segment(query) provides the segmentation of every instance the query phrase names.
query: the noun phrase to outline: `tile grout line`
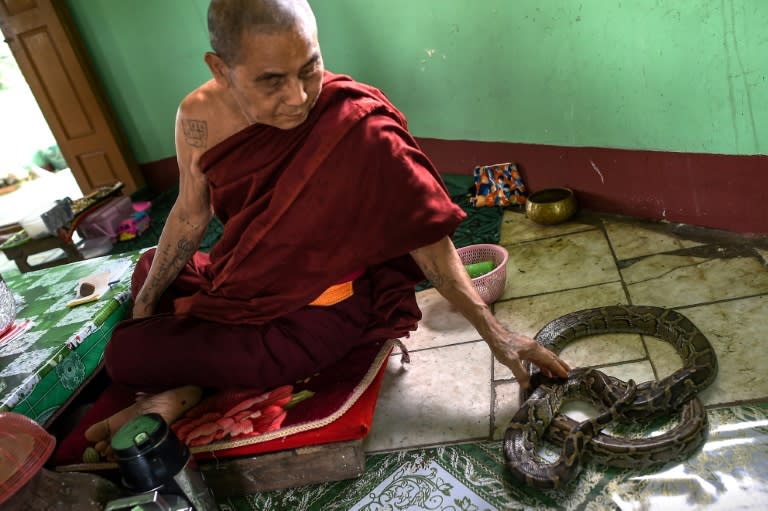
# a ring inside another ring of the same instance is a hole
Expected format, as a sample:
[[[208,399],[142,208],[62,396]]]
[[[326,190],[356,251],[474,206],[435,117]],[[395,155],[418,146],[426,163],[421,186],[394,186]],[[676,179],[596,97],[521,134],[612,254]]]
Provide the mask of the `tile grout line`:
[[[598,226],[589,225],[582,229],[554,234],[546,235],[541,237],[509,242],[507,243],[499,241],[499,245],[505,248],[509,247],[513,247],[545,240],[549,240],[573,234],[578,234],[595,230],[599,230]]]
[[[708,302],[699,302],[699,303],[670,307],[670,309],[677,310],[681,310],[711,305],[715,305],[725,303],[754,298],[764,297],[768,297],[768,291],[737,297],[726,298],[713,300]]]
[[[410,445],[406,447],[365,451],[365,455],[384,454],[402,452],[414,450],[436,448],[447,446],[461,445],[481,441],[490,441],[488,437],[480,436],[475,437],[471,437],[464,439],[449,441],[440,441],[417,444]]]
[[[727,402],[704,405],[705,410],[714,410],[722,408],[728,408],[736,406],[747,406],[751,405],[754,406],[765,405],[768,398],[768,396],[764,397],[741,400],[736,400]]]
[[[641,280],[633,281],[632,284],[640,284],[650,282],[656,280],[662,279],[667,276],[672,274],[682,269],[685,269],[700,266],[710,262],[715,259],[707,259],[700,261],[694,263],[681,265],[668,270],[658,275]],[[655,255],[665,255],[663,254],[652,254]]]
[[[513,296],[499,300],[498,303],[502,303],[515,300],[535,298],[538,297],[556,294],[571,291],[584,289],[620,282],[620,280],[612,280],[608,281],[593,283],[581,286],[574,287],[542,292],[528,295]]]
[[[490,393],[488,435],[487,440],[493,441],[496,428],[496,410],[497,386],[501,384],[500,382],[505,380],[496,381],[495,376],[495,357],[491,351],[490,364]],[[509,244],[505,243],[504,244],[500,238],[499,245],[509,253],[509,247],[517,245],[520,243],[513,243]],[[492,311],[495,318],[496,316],[496,304],[505,301],[500,299],[492,305]],[[515,380],[513,374],[513,381],[517,381]],[[532,242],[536,240],[528,240]],[[555,235],[550,238],[556,237]],[[516,404],[521,405],[521,403]]]
[[[601,369],[613,367],[617,367],[628,364],[635,364],[649,360],[647,356],[643,358],[637,358],[624,360],[616,362],[601,364],[596,364],[588,366],[597,369]],[[654,369],[654,377],[658,378]],[[650,365],[653,367],[653,364]]]
[[[492,439],[493,437],[495,421],[495,413],[496,391],[494,383],[495,371],[495,357],[492,351],[490,351],[490,377],[489,390],[490,394],[489,405],[489,434],[488,438]],[[494,318],[496,318],[496,307],[494,302],[491,306],[491,311]]]
[[[628,304],[631,305],[633,304],[629,292],[628,287],[625,281],[620,269],[619,260],[617,256],[609,235],[608,234],[607,229],[601,220],[601,230],[604,236],[607,243],[613,259],[615,264],[616,270],[618,274],[619,278],[618,282],[620,282],[626,299]]]
[[[490,401],[489,405],[490,409],[489,414],[489,422],[488,439],[493,439],[494,434],[495,430],[496,418],[496,409],[495,405],[496,401],[496,385],[494,379],[494,357],[491,352],[491,358],[490,362],[491,366],[491,379],[489,383],[490,391]]]
[[[419,353],[432,350],[437,350],[439,349],[472,344],[480,342],[486,342],[481,338],[476,338],[476,339],[461,341],[453,342],[449,344],[420,348],[412,349],[408,348],[408,353]],[[401,351],[393,351],[391,356],[400,355]]]
[[[612,255],[623,291],[628,305],[634,305],[626,282],[622,273],[620,263],[606,226],[604,221],[600,219],[600,224],[607,243]],[[644,336],[640,334],[640,337],[645,357],[636,361],[642,361],[647,360],[651,367],[653,374],[655,380],[659,381],[659,375],[655,364],[652,359]]]

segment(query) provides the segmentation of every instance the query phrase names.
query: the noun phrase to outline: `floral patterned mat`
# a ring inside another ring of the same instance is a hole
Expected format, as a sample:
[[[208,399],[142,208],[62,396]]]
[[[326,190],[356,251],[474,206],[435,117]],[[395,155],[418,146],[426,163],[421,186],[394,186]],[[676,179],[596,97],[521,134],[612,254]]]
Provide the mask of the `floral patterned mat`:
[[[483,442],[368,456],[365,474],[354,480],[316,485],[221,500],[220,506],[223,511],[274,510],[358,510],[363,511],[396,510],[474,511],[497,510],[590,510],[749,509],[764,509],[768,494],[768,405],[751,405],[709,410],[710,434],[707,442],[699,452],[684,462],[650,473],[586,466],[575,482],[563,490],[539,491],[516,484],[505,471],[501,442]]]

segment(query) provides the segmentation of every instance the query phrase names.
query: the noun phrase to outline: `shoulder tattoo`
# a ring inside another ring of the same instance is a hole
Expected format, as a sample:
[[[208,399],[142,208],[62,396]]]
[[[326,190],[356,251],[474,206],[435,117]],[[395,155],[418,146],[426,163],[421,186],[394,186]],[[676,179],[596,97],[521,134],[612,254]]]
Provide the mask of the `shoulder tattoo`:
[[[207,122],[203,120],[190,119],[181,121],[183,130],[184,138],[187,144],[193,147],[201,148],[206,146],[208,135]]]

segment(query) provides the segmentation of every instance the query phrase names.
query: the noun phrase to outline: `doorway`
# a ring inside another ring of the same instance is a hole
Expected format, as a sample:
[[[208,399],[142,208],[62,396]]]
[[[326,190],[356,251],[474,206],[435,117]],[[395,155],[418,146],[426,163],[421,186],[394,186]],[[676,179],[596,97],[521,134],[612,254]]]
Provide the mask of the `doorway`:
[[[0,147],[0,228],[17,224],[19,220],[35,212],[47,209],[55,200],[67,197],[74,199],[84,196],[81,189],[58,149],[55,138],[14,58],[8,45],[4,43],[0,45]],[[37,264],[60,256],[59,251],[40,254],[31,264]],[[15,265],[11,263],[0,252],[0,273],[15,269]],[[7,236],[15,232],[15,228],[8,227]],[[0,233],[0,242],[6,237]]]
[[[45,147],[55,145],[55,139],[46,122],[7,44],[0,44],[0,109],[3,113],[3,119],[0,123],[0,167],[4,172],[13,171],[18,167],[24,166],[30,163],[35,152]]]
[[[4,43],[0,45],[0,119],[0,193],[0,226],[11,224],[35,210],[64,197],[75,199],[84,195],[59,151],[55,138],[12,54],[8,45]]]
[[[66,3],[56,0],[0,0],[0,28],[7,43],[59,146],[81,189],[86,193],[116,182],[124,183],[124,193],[131,194],[143,185],[143,179],[98,82],[87,53],[69,13]]]

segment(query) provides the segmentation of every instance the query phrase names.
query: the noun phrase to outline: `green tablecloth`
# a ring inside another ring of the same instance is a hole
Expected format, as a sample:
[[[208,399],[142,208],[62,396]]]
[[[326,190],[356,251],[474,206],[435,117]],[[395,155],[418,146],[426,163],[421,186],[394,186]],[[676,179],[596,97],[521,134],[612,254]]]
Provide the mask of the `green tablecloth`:
[[[136,252],[101,257],[23,274],[5,275],[8,286],[19,299],[17,321],[32,320],[32,328],[10,341],[0,342],[0,411],[12,411],[28,416],[44,426],[67,400],[75,394],[100,365],[104,348],[116,323],[124,317],[130,305],[130,281],[132,272],[140,253]],[[111,280],[117,280],[99,300],[70,308],[66,304],[75,297],[80,279],[104,271],[112,272]]]

